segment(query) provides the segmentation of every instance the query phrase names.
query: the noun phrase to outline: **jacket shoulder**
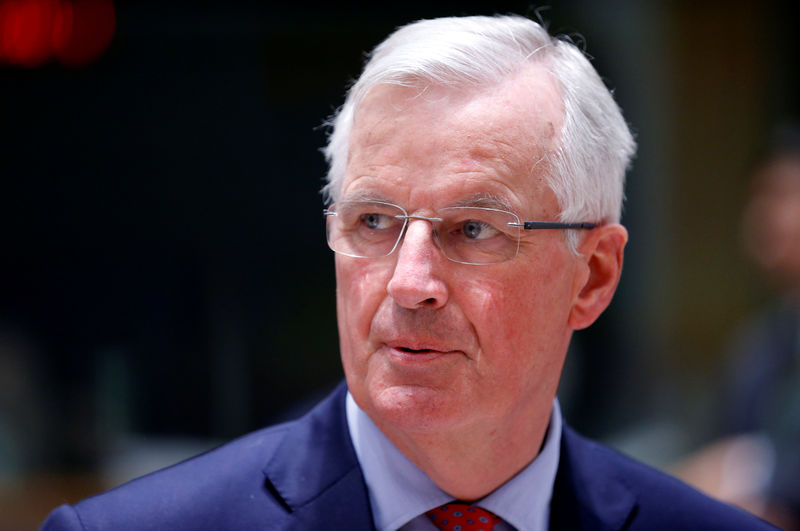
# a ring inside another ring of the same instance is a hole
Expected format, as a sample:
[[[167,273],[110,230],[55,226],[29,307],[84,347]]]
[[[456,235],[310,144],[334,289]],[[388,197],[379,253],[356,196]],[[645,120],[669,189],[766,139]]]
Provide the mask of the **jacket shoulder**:
[[[288,423],[259,430],[177,464],[133,480],[106,492],[86,499],[73,506],[64,505],[55,510],[42,526],[42,530],[81,529],[121,529],[133,527],[137,529],[204,529],[214,522],[213,527],[258,529],[249,517],[256,513],[263,519],[263,513],[282,510],[279,502],[272,496],[265,497],[265,481],[262,468],[271,457],[292,424]]]
[[[648,466],[599,443],[584,438],[565,426],[562,442],[562,460],[557,481],[561,494],[566,490],[584,515],[584,519],[601,520],[610,506],[619,510],[615,516],[620,527],[628,529],[739,529],[744,530],[775,529],[770,525],[742,510],[713,499],[672,476]],[[621,499],[625,499],[624,510],[620,505]]]
[[[42,527],[47,531],[57,530],[146,529],[194,530],[198,529],[299,530],[326,528],[361,530],[372,530],[373,526],[366,486],[348,432],[345,411],[346,387],[342,384],[301,419],[254,432],[213,450],[173,466],[132,481],[108,492],[85,500],[74,506],[63,506],[55,511]]]

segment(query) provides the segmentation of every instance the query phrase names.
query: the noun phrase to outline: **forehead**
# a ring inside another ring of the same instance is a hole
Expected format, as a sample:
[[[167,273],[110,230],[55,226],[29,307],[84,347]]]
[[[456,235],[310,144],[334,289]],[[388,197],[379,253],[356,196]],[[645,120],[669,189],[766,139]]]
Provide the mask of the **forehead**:
[[[415,195],[432,192],[442,201],[464,200],[472,196],[501,198],[520,208],[525,199],[537,198],[549,191],[544,180],[546,173],[545,155],[555,147],[562,122],[563,111],[560,94],[549,74],[540,66],[531,66],[515,76],[493,86],[480,89],[455,89],[437,86],[409,87],[378,85],[371,90],[359,106],[351,135],[348,162],[343,189],[343,198],[359,195],[407,195],[412,202]]]

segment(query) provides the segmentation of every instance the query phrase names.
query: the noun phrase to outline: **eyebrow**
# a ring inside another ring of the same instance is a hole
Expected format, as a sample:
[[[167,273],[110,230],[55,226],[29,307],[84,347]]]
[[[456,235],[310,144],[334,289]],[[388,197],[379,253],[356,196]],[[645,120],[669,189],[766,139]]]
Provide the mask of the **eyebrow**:
[[[478,193],[457,202],[449,206],[460,207],[475,207],[488,208],[513,212],[515,211],[509,201],[502,197],[488,193]],[[359,190],[346,197],[341,198],[341,200],[352,201],[375,201],[379,202],[392,203],[392,201],[382,194],[376,192],[371,190]]]
[[[475,207],[490,208],[509,211],[513,211],[511,204],[504,198],[493,194],[483,193],[479,193],[457,203],[452,206],[460,206]]]
[[[384,195],[375,192],[370,190],[359,190],[347,196],[348,197],[343,197],[339,200],[346,201],[365,201],[390,202]]]

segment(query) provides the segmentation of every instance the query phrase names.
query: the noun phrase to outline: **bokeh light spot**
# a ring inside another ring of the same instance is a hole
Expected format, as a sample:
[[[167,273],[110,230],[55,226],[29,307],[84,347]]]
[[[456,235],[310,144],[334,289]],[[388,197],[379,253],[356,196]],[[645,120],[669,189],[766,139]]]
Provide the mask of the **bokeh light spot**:
[[[113,37],[116,23],[114,6],[111,0],[0,0],[0,63],[4,63],[29,68],[40,66],[53,59],[68,67],[83,67],[97,60],[107,49]]]

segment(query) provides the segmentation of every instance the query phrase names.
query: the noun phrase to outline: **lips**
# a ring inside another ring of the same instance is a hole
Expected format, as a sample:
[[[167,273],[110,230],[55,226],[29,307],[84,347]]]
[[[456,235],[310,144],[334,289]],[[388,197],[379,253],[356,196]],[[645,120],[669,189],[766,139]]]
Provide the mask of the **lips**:
[[[409,335],[402,338],[395,338],[383,341],[387,347],[405,352],[412,353],[445,352],[450,352],[454,350],[460,350],[453,343],[446,341],[427,339],[423,339]]]
[[[398,349],[404,352],[415,354],[427,353],[434,352],[430,349],[414,349],[406,347],[399,347]]]
[[[449,355],[462,352],[461,350],[448,345],[440,344],[433,345],[423,344],[418,344],[411,342],[386,342],[384,345],[388,354],[397,360],[423,361],[430,360]]]
[[[373,345],[384,348],[395,356],[407,358],[414,358],[433,357],[456,353],[465,353],[469,351],[468,344],[463,339],[459,339],[453,334],[431,334],[429,330],[406,330],[401,333],[397,330],[386,334],[373,334]]]
[[[370,328],[370,342],[373,348],[382,348],[399,358],[421,360],[456,353],[467,354],[475,350],[475,339],[461,316],[450,312],[446,314],[440,311],[410,311],[393,304],[384,304],[375,315]]]

